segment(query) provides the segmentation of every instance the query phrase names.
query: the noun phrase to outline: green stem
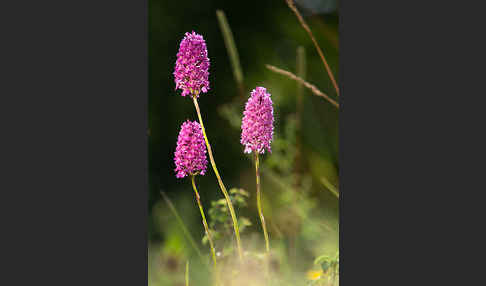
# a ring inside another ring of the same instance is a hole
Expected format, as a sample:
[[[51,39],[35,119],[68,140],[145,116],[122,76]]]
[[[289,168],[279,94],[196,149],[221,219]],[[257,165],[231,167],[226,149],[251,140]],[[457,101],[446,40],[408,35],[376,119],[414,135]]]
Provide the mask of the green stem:
[[[189,261],[186,262],[186,267],[185,278],[186,286],[189,286]]]
[[[335,196],[339,199],[339,193],[338,189],[327,180],[327,178],[323,177],[321,177],[321,183]]]
[[[192,175],[191,178],[192,185],[195,193],[196,198],[199,208],[202,218],[206,234],[207,235],[211,250],[214,264],[216,270],[217,265],[216,260],[216,256],[214,246],[211,235],[210,234],[208,225],[205,216],[198,191],[197,190],[195,183],[194,175]]]
[[[240,260],[241,262],[243,259],[243,253],[241,245],[238,225],[235,212],[228,193],[221,179],[214,160],[211,147],[207,138],[200,111],[199,106],[197,100],[197,95],[193,95],[193,100],[197,113],[205,141],[207,147],[210,160],[213,169],[218,181],[221,191],[222,191],[227,203],[233,223],[234,230],[236,238],[237,243],[237,247]]]
[[[264,219],[262,207],[261,202],[260,178],[259,173],[259,157],[258,152],[254,151],[255,157],[255,163],[256,179],[257,199],[257,204],[259,215],[261,222],[264,234],[267,255],[270,251],[269,244],[269,239],[266,227],[265,219]]]

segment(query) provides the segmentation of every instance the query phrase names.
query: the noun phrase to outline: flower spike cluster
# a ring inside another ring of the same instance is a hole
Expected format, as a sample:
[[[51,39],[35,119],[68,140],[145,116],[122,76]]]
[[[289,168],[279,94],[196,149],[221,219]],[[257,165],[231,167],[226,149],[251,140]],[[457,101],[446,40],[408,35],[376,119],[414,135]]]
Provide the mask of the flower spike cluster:
[[[192,31],[192,33],[186,33],[184,38],[181,42],[177,56],[174,73],[176,88],[182,90],[182,96],[191,95],[199,96],[200,92],[205,93],[209,90],[209,68],[210,64],[206,44],[202,36]]]
[[[206,171],[207,166],[206,151],[206,147],[201,127],[199,123],[188,120],[181,125],[181,129],[179,133],[174,159],[176,167],[175,171],[177,178],[182,178],[186,176],[199,174],[204,175]]]
[[[251,93],[251,95],[246,104],[241,128],[242,130],[240,143],[245,146],[244,153],[251,153],[252,151],[260,153],[264,153],[266,148],[267,152],[271,152],[271,144],[273,137],[273,128],[274,119],[272,101],[269,93],[266,92],[266,88],[262,87],[256,87]]]

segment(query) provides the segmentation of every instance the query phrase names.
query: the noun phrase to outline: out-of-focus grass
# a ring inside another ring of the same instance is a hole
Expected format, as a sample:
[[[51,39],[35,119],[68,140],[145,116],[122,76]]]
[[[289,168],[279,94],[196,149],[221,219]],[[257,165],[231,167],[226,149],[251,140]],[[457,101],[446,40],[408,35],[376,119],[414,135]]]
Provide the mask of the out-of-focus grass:
[[[243,84],[243,74],[240,63],[238,52],[236,45],[234,41],[233,34],[228,24],[226,16],[222,10],[217,10],[216,13],[218,20],[219,25],[222,32],[225,43],[226,48],[228,52],[229,57],[233,72],[233,75],[240,90],[240,92],[243,92],[244,85]]]

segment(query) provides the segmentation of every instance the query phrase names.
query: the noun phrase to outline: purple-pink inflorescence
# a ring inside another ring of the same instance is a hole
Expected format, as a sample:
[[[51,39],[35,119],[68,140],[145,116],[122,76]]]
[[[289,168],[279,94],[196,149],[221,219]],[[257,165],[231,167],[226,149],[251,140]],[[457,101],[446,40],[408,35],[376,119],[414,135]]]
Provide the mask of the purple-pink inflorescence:
[[[176,150],[174,154],[174,159],[176,167],[175,171],[177,178],[182,178],[189,175],[205,174],[207,166],[206,151],[206,147],[201,127],[198,122],[185,121],[182,125],[178,137]]]
[[[201,92],[206,93],[209,89],[209,68],[210,64],[205,41],[202,36],[192,31],[192,33],[186,33],[184,38],[181,42],[177,56],[174,73],[176,89],[182,89],[182,97],[191,94],[198,96]]]
[[[271,143],[273,136],[273,127],[274,119],[272,101],[269,93],[266,92],[266,88],[262,87],[256,87],[251,93],[251,95],[246,104],[241,128],[242,130],[240,143],[241,142],[245,147],[244,153],[250,153],[253,151],[260,153],[264,153],[265,149],[269,152],[271,152]]]

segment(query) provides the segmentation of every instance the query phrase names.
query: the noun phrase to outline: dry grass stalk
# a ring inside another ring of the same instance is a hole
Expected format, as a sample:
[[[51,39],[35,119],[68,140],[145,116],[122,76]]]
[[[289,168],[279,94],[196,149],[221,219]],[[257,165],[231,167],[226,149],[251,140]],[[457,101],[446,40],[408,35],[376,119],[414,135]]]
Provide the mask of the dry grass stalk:
[[[339,96],[340,93],[339,88],[332,72],[326,60],[322,51],[313,35],[313,34],[309,27],[304,20],[302,16],[296,7],[293,0],[286,0],[288,5],[290,9],[294,12],[302,26],[307,32],[309,35],[319,54],[329,76],[338,96]]]
[[[301,78],[288,71],[281,69],[271,65],[267,64],[266,67],[270,70],[277,73],[284,75],[292,79],[301,83],[306,87],[310,89],[315,95],[320,96],[326,99],[327,100],[337,108],[339,109],[339,104],[334,100],[329,97],[329,96],[322,92],[315,86],[307,82]]]

